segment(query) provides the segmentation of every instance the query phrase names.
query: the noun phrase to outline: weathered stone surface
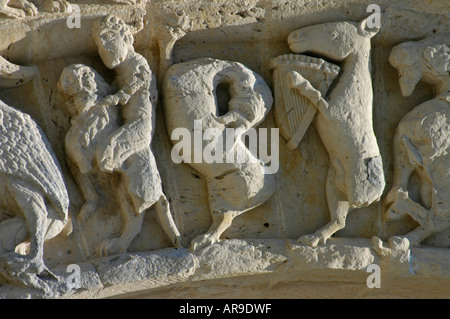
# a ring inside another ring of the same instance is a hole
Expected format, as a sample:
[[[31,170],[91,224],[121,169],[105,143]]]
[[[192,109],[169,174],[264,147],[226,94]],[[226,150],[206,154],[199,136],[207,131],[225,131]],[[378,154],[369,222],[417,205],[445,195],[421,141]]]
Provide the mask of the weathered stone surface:
[[[373,298],[419,297],[449,298],[450,200],[450,125],[449,119],[450,25],[448,1],[404,1],[196,0],[0,0],[0,298],[39,298],[168,297],[317,298],[340,297]],[[381,288],[369,288],[378,269],[381,276]],[[225,149],[245,156],[229,160]],[[191,143],[180,151],[183,133]],[[237,137],[229,145],[220,137]]]

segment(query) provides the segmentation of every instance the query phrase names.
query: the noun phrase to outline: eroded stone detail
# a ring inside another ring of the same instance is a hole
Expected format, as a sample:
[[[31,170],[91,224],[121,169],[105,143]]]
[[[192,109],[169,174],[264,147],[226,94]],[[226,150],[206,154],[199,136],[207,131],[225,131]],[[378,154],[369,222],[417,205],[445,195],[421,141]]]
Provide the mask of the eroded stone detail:
[[[379,30],[372,31],[367,28],[367,21],[363,20],[359,23],[345,22],[328,23],[306,27],[292,32],[287,39],[292,51],[296,53],[311,52],[322,55],[330,59],[343,62],[342,71],[335,86],[326,96],[314,86],[297,71],[291,70],[286,75],[289,89],[295,89],[311,101],[318,111],[314,119],[314,124],[328,152],[330,159],[330,166],[326,183],[326,191],[331,221],[313,234],[302,236],[298,241],[314,246],[326,243],[327,239],[337,231],[345,227],[346,218],[349,212],[356,208],[367,206],[380,199],[385,185],[380,152],[373,129],[372,114],[372,87],[370,71],[370,40]]]
[[[43,258],[44,242],[60,234],[68,221],[68,212],[69,200],[60,166],[47,139],[41,129],[29,115],[13,108],[0,101],[0,129],[1,133],[0,150],[0,187],[2,192],[1,201],[2,212],[0,222],[0,280],[47,290],[46,279],[59,280],[45,266]],[[32,79],[37,70],[33,68],[16,66],[1,58],[2,74],[7,80],[0,82],[0,86],[10,88]]]
[[[344,20],[367,16],[366,5],[345,0],[336,3],[327,1],[227,0],[152,1],[142,0],[0,0],[0,103],[0,298],[100,298],[128,292],[140,297],[166,290],[170,297],[202,297],[228,285],[236,297],[250,298],[336,296],[337,286],[353,297],[395,296],[422,297],[448,295],[449,267],[449,76],[448,9],[444,0],[423,3],[379,2],[383,13],[379,30],[367,28],[370,17],[358,23]],[[271,174],[267,153],[261,156],[261,143],[257,152],[243,136],[256,132],[259,143],[264,129],[279,129],[287,145],[274,145],[271,132],[269,153],[277,146],[277,175]],[[234,129],[231,150],[224,143],[222,155],[216,153],[206,161],[204,156]],[[186,130],[190,144],[176,161],[178,129]],[[381,289],[372,289],[366,283],[369,269],[381,269]],[[228,152],[243,156],[229,161]],[[195,157],[198,149],[203,155],[199,162]],[[202,139],[198,145],[194,139],[197,133]],[[272,118],[272,87],[275,103]]]
[[[193,133],[195,122],[201,123],[201,133],[211,128],[219,130],[228,139],[226,128],[234,128],[233,137],[235,142],[232,150],[226,150],[221,161],[209,163],[202,161],[196,163],[194,156],[196,152],[194,139],[190,144],[192,148],[188,159],[184,153],[185,161],[203,175],[207,181],[209,205],[212,218],[212,224],[206,233],[195,238],[191,244],[192,249],[197,250],[218,241],[221,235],[231,224],[235,217],[261,204],[270,198],[275,189],[275,180],[273,174],[265,174],[264,163],[248,150],[244,143],[239,137],[249,129],[256,126],[262,121],[271,107],[272,103],[271,91],[260,76],[239,63],[210,59],[199,59],[192,61],[174,65],[167,72],[163,82],[163,87],[165,116],[170,137],[176,128],[185,128]],[[220,83],[228,84],[231,97],[226,114],[220,115],[216,95],[216,89]],[[245,161],[227,161],[227,151],[235,152],[238,148],[245,157]],[[214,141],[202,139],[201,151]],[[193,134],[189,138],[195,138]]]
[[[406,214],[413,218],[419,225],[416,229],[399,238],[393,237],[390,241],[392,248],[396,248],[404,237],[412,246],[416,246],[431,235],[445,230],[450,227],[450,118],[450,52],[448,38],[448,33],[427,38],[421,41],[401,43],[393,48],[389,57],[390,63],[398,70],[401,91],[404,96],[408,96],[412,94],[417,83],[422,79],[435,85],[437,94],[434,98],[421,104],[404,116],[398,125],[394,139],[394,176],[393,185],[385,200],[387,207],[387,216],[388,220],[403,218]],[[412,199],[408,191],[412,174],[417,176],[420,190],[418,199]]]

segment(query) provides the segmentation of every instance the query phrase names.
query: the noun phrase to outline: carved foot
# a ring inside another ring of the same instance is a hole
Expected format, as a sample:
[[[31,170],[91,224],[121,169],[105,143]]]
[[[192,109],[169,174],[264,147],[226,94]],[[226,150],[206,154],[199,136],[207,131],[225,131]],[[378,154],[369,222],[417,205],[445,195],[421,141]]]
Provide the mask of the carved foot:
[[[180,249],[184,248],[183,240],[181,236],[177,236],[174,241],[173,244],[176,249]]]
[[[43,4],[44,10],[49,11],[47,12],[52,12],[65,13],[73,11],[71,5],[68,1],[64,0],[45,0]]]
[[[371,240],[373,245],[372,247],[379,256],[388,256],[390,251],[390,249],[383,246],[383,242],[379,237],[375,236],[373,236]]]
[[[318,246],[319,244],[322,245],[326,244],[327,238],[326,238],[321,235],[312,234],[308,235],[305,235],[301,237],[297,240],[300,243],[302,243],[310,246],[313,247],[313,248]]]
[[[124,242],[120,237],[116,237],[118,238],[107,239],[101,242],[97,247],[96,253],[98,257],[103,257],[118,254],[125,253],[128,247],[125,247]]]
[[[47,270],[46,266],[44,264],[42,259],[36,257],[32,258],[15,253],[8,253],[0,256],[0,268],[4,270],[8,274],[12,276],[16,276],[20,273],[29,273],[40,274]]]
[[[411,244],[408,238],[400,236],[392,236],[388,241],[389,245],[392,249],[399,250],[407,250],[410,248]]]
[[[14,19],[17,18],[23,18],[25,17],[25,13],[23,10],[7,7],[5,7],[0,9],[0,14],[8,18]]]
[[[205,234],[198,236],[192,240],[191,245],[191,250],[197,252],[219,241],[219,239],[214,236],[210,234]]]

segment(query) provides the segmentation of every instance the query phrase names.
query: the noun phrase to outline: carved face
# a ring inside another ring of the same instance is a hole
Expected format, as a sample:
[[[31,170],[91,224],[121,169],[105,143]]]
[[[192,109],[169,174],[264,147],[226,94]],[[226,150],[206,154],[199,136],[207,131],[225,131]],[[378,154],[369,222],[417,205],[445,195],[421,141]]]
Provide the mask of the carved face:
[[[80,113],[90,108],[96,102],[97,82],[93,70],[86,66],[82,65],[71,65],[64,69],[58,83],[58,89],[63,93],[66,98],[71,99],[70,108],[72,113]]]
[[[95,37],[95,41],[97,45],[99,53],[104,63],[108,68],[113,69],[118,67],[124,62],[128,55],[129,49],[129,45],[119,30],[115,30],[113,28],[109,29],[104,29]]]
[[[379,31],[367,31],[365,19],[358,24],[353,22],[342,22],[328,23],[310,26],[292,32],[288,38],[288,43],[292,51],[296,53],[311,52],[322,55],[333,60],[342,61],[351,53],[363,49],[370,49],[370,38]]]

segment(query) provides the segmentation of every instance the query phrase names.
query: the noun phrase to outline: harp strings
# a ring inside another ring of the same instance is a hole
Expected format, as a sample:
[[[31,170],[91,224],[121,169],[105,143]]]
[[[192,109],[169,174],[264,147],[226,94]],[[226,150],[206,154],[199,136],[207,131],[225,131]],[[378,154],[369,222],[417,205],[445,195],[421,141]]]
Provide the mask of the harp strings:
[[[309,106],[310,102],[296,90],[290,89],[287,80],[287,76],[288,72],[294,70],[300,73],[300,74],[311,82],[315,82],[314,80],[314,76],[317,75],[315,71],[308,67],[301,67],[293,65],[287,65],[279,68],[278,73],[278,82],[279,80],[281,85],[285,106],[285,111],[286,111],[289,123],[289,130],[291,134],[295,133],[299,125],[301,125],[303,117]]]

